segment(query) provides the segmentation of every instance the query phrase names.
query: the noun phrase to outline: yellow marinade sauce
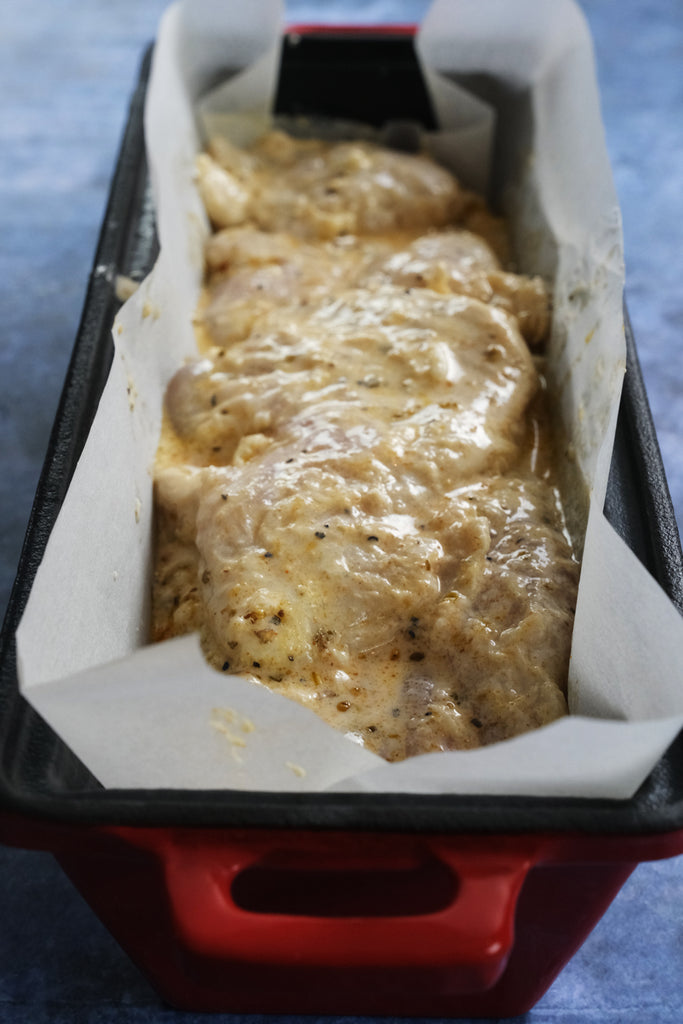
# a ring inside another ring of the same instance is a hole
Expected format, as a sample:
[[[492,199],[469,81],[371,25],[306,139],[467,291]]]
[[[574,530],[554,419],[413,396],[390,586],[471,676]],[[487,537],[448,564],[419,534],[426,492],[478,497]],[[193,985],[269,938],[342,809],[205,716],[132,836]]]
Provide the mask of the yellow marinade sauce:
[[[250,676],[309,708],[391,762],[427,751],[478,747],[535,728],[566,713],[565,691],[578,570],[565,527],[554,468],[553,433],[539,352],[550,323],[544,282],[509,271],[504,226],[445,170],[424,156],[391,152],[368,143],[301,142],[272,131],[246,152],[218,139],[198,161],[198,185],[214,228],[206,249],[207,283],[197,315],[198,357],[179,370],[169,385],[156,469],[157,538],[153,599],[153,639],[199,630],[207,658],[222,671]]]

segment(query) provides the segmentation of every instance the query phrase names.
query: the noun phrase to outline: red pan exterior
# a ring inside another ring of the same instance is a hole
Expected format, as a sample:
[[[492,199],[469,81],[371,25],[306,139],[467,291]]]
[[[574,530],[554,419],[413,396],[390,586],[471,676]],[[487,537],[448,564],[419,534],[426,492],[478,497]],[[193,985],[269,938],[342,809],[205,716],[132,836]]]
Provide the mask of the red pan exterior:
[[[301,1013],[412,1016],[512,1016],[528,1011],[541,997],[596,924],[639,861],[671,856],[683,852],[683,831],[647,836],[525,835],[426,835],[251,829],[85,827],[35,823],[0,815],[0,841],[50,850],[100,918],[165,1000],[177,1008],[238,1013]]]

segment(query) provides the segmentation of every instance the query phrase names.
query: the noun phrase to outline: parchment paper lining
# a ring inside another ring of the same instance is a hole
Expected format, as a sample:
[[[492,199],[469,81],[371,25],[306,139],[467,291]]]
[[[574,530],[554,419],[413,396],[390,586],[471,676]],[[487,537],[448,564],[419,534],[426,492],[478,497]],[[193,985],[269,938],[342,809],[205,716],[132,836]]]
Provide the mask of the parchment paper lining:
[[[512,220],[520,267],[554,281],[555,324],[550,346],[554,387],[591,495],[570,677],[571,717],[532,733],[479,751],[432,754],[390,766],[331,729],[311,712],[248,682],[216,673],[205,664],[194,636],[145,647],[152,507],[150,470],[157,444],[165,383],[194,346],[191,322],[202,273],[201,247],[208,226],[191,178],[199,140],[195,104],[204,96],[204,114],[224,110],[266,117],[272,107],[282,14],[276,0],[254,0],[246,7],[206,0],[170,7],[161,24],[146,112],[146,132],[162,254],[153,272],[118,315],[114,329],[116,358],[87,444],[47,549],[17,636],[21,691],[105,786],[301,790],[344,789],[630,797],[676,734],[683,723],[683,619],[605,520],[602,511],[624,364],[620,219],[604,145],[590,41],[581,15],[571,0],[442,0],[433,6],[420,30],[417,47],[440,122],[449,132],[436,142],[445,161],[459,129],[472,142],[461,174],[485,187],[490,172]],[[474,75],[493,84],[499,100],[495,167],[489,163],[492,116],[478,101],[462,102],[457,82]]]

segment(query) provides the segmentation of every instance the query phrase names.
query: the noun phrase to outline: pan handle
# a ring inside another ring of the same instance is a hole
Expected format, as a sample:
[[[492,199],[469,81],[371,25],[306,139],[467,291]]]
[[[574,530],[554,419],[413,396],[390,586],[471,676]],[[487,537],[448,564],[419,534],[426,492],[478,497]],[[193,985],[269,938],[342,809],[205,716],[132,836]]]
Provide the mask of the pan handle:
[[[258,911],[247,909],[235,900],[236,883],[242,874],[264,862],[263,846],[182,845],[167,848],[165,856],[167,884],[178,933],[187,948],[194,953],[231,962],[287,966],[448,968],[450,981],[464,991],[484,990],[494,984],[504,969],[512,947],[517,896],[535,858],[533,850],[513,847],[507,850],[488,849],[499,844],[489,836],[471,844],[459,845],[457,839],[427,841],[431,860],[452,873],[456,883],[446,905],[420,913],[372,916]],[[381,882],[382,859],[389,870],[394,862],[394,849],[389,861],[386,846],[381,857],[371,851],[354,856],[352,870],[373,869]],[[282,885],[287,886],[287,871],[282,872]],[[315,853],[315,870],[319,865],[319,853]]]

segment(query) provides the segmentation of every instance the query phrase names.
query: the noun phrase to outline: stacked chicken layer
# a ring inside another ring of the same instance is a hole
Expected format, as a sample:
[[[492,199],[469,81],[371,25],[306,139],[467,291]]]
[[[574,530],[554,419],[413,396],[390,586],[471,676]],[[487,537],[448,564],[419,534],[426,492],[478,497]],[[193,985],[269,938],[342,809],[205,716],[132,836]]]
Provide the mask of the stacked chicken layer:
[[[206,249],[207,285],[198,314],[199,357],[179,370],[167,390],[166,419],[156,466],[157,540],[153,601],[155,640],[199,629],[208,659],[226,674],[246,675],[310,707],[329,722],[390,761],[435,750],[472,748],[517,734],[566,714],[565,688],[578,570],[567,536],[553,473],[553,446],[538,353],[550,326],[544,282],[509,272],[504,227],[451,174],[425,156],[393,152],[368,143],[302,141],[271,131],[246,151],[218,138],[197,161],[198,186],[214,230]]]

